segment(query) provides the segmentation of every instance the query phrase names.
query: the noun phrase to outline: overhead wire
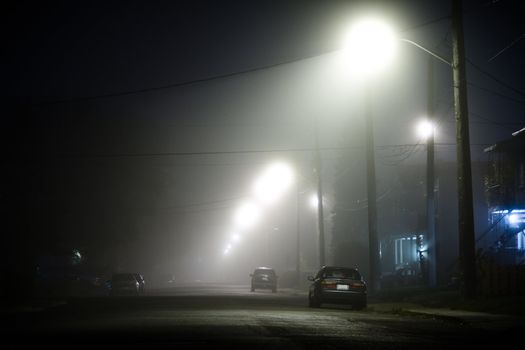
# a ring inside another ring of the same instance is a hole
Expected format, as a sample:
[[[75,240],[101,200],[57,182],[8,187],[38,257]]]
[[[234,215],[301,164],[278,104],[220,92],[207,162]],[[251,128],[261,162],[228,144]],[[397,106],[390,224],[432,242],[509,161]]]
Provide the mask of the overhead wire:
[[[281,62],[223,74],[221,74],[174,83],[150,87],[105,94],[101,94],[89,96],[69,98],[59,100],[43,101],[31,103],[30,106],[41,106],[91,101],[103,99],[113,98],[165,90],[183,87],[203,83],[232,77],[269,69],[319,57],[331,54],[338,51],[338,49],[327,52],[320,53]],[[404,29],[400,32],[406,32],[424,27],[441,21],[451,17],[447,15],[418,24]]]

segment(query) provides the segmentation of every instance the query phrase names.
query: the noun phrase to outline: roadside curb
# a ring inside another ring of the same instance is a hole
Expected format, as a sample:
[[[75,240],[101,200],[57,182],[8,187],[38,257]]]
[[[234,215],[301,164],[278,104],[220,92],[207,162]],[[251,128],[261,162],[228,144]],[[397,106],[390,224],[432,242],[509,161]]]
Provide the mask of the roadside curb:
[[[407,315],[422,317],[431,318],[463,325],[467,324],[471,325],[490,324],[500,322],[506,322],[515,323],[513,322],[525,323],[525,317],[518,317],[513,315],[499,314],[462,310],[443,308],[433,308],[423,307],[416,304],[377,303],[371,303],[369,306],[373,312],[390,314]]]
[[[438,319],[449,322],[462,323],[468,323],[464,316],[451,314],[440,311],[430,310],[407,309],[402,309],[402,313],[411,315],[420,316],[430,317],[436,319]]]

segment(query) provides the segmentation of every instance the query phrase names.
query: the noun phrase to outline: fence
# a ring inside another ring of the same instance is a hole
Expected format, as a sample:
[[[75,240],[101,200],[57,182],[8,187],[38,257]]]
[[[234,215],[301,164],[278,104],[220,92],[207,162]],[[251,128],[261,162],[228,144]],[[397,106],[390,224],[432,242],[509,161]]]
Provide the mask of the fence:
[[[500,265],[492,261],[482,261],[478,263],[478,280],[479,294],[485,296],[500,296],[521,295],[525,295],[525,265]]]

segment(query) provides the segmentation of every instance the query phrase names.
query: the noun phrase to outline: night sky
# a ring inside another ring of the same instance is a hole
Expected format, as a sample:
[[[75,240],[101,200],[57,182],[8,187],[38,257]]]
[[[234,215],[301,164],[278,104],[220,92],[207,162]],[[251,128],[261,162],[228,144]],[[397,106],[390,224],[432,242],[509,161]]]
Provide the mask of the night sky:
[[[8,264],[21,271],[28,268],[37,256],[77,248],[93,261],[117,270],[175,271],[184,279],[210,278],[231,231],[232,216],[237,204],[249,195],[251,182],[274,159],[290,161],[300,176],[303,192],[313,189],[313,119],[318,117],[327,197],[334,198],[333,187],[342,148],[363,152],[363,93],[332,60],[334,51],[340,49],[344,29],[365,10],[383,15],[402,36],[450,58],[450,4],[446,1],[130,1],[114,2],[80,1],[46,2],[18,1],[5,4],[2,12],[4,112],[2,130],[4,145],[2,208],[10,252]],[[464,18],[472,152],[473,161],[487,160],[483,148],[507,138],[525,125],[525,3],[518,1],[464,1]],[[377,147],[418,143],[413,124],[426,112],[426,67],[428,55],[406,44],[389,70],[374,83],[375,138]],[[435,105],[438,122],[436,160],[455,161],[455,129],[452,104],[452,74],[449,67],[435,62]],[[282,249],[293,247],[295,223],[294,195],[290,194],[280,206],[272,209],[257,232],[282,232]],[[315,266],[315,214],[304,209],[306,265]],[[254,232],[243,253],[272,241]],[[422,163],[425,159],[423,149],[397,165]],[[378,163],[379,183],[395,170]],[[280,266],[291,266],[294,258],[281,251]],[[364,183],[364,169],[356,169],[356,181]]]

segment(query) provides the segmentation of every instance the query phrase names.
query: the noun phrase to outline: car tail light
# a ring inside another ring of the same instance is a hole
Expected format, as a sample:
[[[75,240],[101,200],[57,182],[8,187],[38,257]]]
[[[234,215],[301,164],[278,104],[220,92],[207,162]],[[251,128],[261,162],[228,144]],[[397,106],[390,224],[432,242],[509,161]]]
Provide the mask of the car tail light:
[[[355,282],[350,283],[350,286],[353,288],[358,288],[363,289],[365,288],[365,284],[363,282],[359,281]]]
[[[323,280],[320,282],[324,289],[335,289],[337,288],[337,284],[333,281],[329,281]]]

